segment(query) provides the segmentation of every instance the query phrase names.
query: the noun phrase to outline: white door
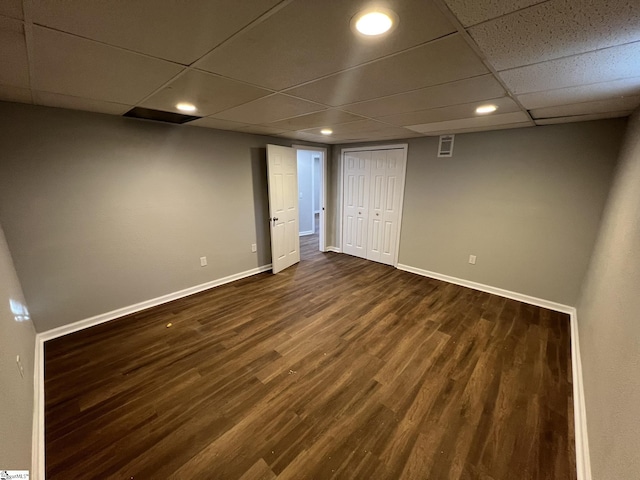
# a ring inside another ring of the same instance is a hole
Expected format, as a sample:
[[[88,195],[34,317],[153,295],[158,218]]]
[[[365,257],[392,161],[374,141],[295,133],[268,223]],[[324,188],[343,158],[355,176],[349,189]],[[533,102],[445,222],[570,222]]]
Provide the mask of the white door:
[[[299,233],[298,228],[298,197],[297,164],[296,149],[272,145],[267,145],[268,183],[272,256],[272,267],[275,274],[300,261]]]
[[[351,255],[367,258],[367,245],[368,223],[370,166],[371,152],[354,152],[345,156],[345,163],[343,184],[344,200],[343,252]]]
[[[387,151],[382,150],[380,151],[372,151],[371,156],[370,179],[370,213],[368,229],[367,258],[371,260],[381,262],[381,254],[383,249],[384,217],[385,207],[386,175]]]
[[[385,178],[383,210],[383,222],[380,232],[381,237],[380,242],[380,256],[378,261],[390,265],[394,265],[397,249],[398,234],[401,216],[401,203],[403,194],[404,172],[404,154],[403,150],[387,150],[385,162]]]

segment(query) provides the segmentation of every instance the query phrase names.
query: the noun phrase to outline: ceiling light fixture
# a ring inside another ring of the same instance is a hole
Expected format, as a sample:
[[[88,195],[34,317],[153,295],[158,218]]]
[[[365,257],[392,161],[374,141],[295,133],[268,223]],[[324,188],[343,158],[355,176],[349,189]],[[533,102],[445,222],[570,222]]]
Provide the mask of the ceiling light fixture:
[[[196,111],[196,106],[190,103],[178,103],[176,106],[177,109],[184,112],[192,112]]]
[[[352,27],[361,34],[368,37],[381,35],[387,32],[397,24],[397,15],[393,12],[386,9],[377,8],[375,9],[362,11],[352,18]]]
[[[495,112],[498,108],[494,105],[483,105],[476,108],[475,112],[478,114],[487,114]]]
[[[330,135],[334,132],[332,130],[328,128],[323,128],[320,133],[324,135]]]

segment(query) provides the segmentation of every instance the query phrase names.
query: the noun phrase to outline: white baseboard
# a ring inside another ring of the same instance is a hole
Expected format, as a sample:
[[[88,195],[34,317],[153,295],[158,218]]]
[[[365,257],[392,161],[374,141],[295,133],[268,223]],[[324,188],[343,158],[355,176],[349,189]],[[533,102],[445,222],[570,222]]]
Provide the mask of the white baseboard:
[[[477,290],[493,294],[525,303],[564,313],[570,314],[575,311],[574,307],[527,295],[502,289],[495,287],[434,272],[398,263],[397,268],[401,270],[427,277],[436,279]]]
[[[314,230],[310,230],[308,231],[304,231],[299,233],[299,235],[300,237],[314,234],[315,232]]]
[[[272,270],[272,264],[262,266],[235,274],[192,287],[175,292],[125,307],[59,327],[37,334],[43,342],[56,338],[103,323],[134,313],[206,290],[247,277],[267,271]]]
[[[327,246],[326,249],[327,252],[342,253],[342,251],[340,248],[333,246]]]
[[[577,313],[575,309],[571,314],[571,339],[572,361],[573,396],[574,400],[574,419],[576,460],[577,480],[592,480],[587,429],[584,389],[578,327]]]
[[[45,470],[44,405],[44,343],[38,333],[35,338],[34,369],[34,387],[33,410],[32,443],[32,459],[31,478],[35,480],[45,480]]]

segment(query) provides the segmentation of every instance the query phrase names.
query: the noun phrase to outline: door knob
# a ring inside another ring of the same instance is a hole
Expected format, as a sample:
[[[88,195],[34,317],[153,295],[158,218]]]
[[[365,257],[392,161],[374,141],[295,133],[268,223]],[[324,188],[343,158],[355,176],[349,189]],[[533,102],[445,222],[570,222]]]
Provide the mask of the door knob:
[[[376,213],[376,216],[379,216],[379,213]]]

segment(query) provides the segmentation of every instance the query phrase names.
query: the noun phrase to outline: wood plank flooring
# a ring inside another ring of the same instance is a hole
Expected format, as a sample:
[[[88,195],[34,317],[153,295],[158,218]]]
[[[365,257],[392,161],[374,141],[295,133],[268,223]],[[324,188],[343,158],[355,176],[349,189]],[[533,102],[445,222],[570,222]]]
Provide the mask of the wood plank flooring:
[[[274,276],[267,272],[46,343],[46,467],[48,479],[318,479],[519,479],[575,479],[569,320],[565,315],[412,274],[345,255],[317,252],[317,237],[304,237],[302,263]]]

